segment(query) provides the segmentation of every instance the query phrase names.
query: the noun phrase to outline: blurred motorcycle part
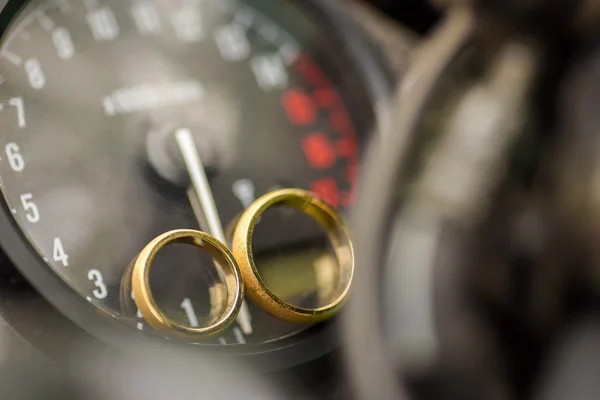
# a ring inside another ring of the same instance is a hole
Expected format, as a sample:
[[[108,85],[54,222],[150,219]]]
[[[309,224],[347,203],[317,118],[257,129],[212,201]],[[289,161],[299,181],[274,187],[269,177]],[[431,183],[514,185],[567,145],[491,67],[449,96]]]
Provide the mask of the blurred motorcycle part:
[[[456,2],[449,9],[445,23],[419,48],[394,101],[395,119],[381,121],[380,127],[392,140],[387,144],[373,143],[362,179],[362,192],[354,214],[353,229],[362,235],[356,246],[356,285],[347,318],[349,370],[360,398],[406,398],[411,391],[418,398],[527,398],[541,363],[559,331],[568,325],[573,308],[570,292],[579,289],[582,256],[559,229],[566,226],[555,209],[565,206],[549,200],[548,180],[557,181],[546,169],[558,159],[547,154],[556,134],[553,104],[573,54],[590,42],[589,26],[573,23],[588,3],[555,1],[507,2],[492,1]],[[593,214],[573,205],[587,225],[594,224]],[[579,189],[577,200],[587,199],[585,209],[590,210],[594,197]],[[588,149],[589,160],[597,160],[592,141],[578,142]],[[578,172],[563,180],[577,186]],[[568,153],[569,147],[558,141],[557,151]],[[574,153],[575,159],[588,167],[593,164]],[[561,194],[575,193],[558,185]],[[590,247],[594,240],[587,230]]]
[[[591,400],[597,398],[597,394],[600,390],[600,382],[597,378],[597,363],[600,358],[600,322],[596,315],[586,315],[574,323],[571,329],[569,329],[553,351],[547,368],[538,385],[538,390],[533,398],[537,400],[555,400],[573,398],[580,400]]]
[[[440,13],[426,0],[405,0],[401,2],[392,0],[365,0],[365,2],[371,4],[384,12],[384,13],[392,16],[402,24],[422,34],[428,32],[434,24],[436,24],[440,17]]]

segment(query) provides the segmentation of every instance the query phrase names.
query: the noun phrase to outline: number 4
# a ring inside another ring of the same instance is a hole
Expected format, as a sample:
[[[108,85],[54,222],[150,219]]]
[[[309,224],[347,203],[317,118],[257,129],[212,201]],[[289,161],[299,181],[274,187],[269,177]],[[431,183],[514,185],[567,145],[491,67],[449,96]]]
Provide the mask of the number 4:
[[[54,239],[53,252],[53,258],[55,262],[62,262],[63,266],[67,267],[69,265],[68,262],[69,257],[65,252],[62,243],[61,239],[57,237],[57,238]]]

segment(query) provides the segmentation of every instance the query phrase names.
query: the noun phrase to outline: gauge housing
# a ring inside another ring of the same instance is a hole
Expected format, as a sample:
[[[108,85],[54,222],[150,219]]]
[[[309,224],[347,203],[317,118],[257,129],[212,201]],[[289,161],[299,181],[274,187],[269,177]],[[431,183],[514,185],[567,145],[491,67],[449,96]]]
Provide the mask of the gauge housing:
[[[5,320],[28,341],[51,358],[59,359],[65,355],[65,349],[77,342],[93,340],[126,350],[130,341],[140,338],[139,334],[113,317],[101,313],[73,290],[55,273],[44,262],[17,225],[3,197],[0,202],[0,312]],[[341,3],[324,0],[294,0],[302,9],[324,27],[352,65],[348,66],[341,62],[339,67],[351,68],[354,76],[360,77],[359,85],[363,88],[373,109],[371,113],[376,114],[383,110],[382,106],[389,95],[393,80],[383,62],[383,58],[356,24],[347,14]],[[332,352],[339,346],[336,319],[305,330],[291,337],[264,344],[226,347],[218,346],[192,346],[199,351],[215,351],[240,358],[268,371],[280,370],[303,364]],[[27,2],[22,0],[10,0],[0,12],[0,35],[4,35],[16,15]]]

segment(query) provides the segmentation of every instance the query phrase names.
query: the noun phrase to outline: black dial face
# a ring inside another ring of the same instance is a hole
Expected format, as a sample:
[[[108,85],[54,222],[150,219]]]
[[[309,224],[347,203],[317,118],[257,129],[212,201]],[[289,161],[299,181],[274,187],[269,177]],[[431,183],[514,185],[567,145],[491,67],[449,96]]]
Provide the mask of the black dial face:
[[[326,31],[295,3],[278,0],[65,0],[29,2],[17,15],[4,35],[0,55],[0,178],[7,209],[40,259],[75,291],[108,316],[121,318],[134,329],[151,332],[140,316],[126,317],[121,314],[120,292],[123,273],[136,254],[155,236],[176,228],[200,228],[188,197],[190,179],[174,134],[184,129],[191,135],[204,164],[221,221],[225,228],[258,196],[279,187],[308,188],[343,212],[353,204],[361,138],[371,119],[371,109],[338,47],[327,39]],[[281,212],[262,221],[253,243],[266,277],[271,274],[280,291],[297,303],[315,301],[304,281],[321,277],[320,268],[331,268],[316,247],[323,235],[309,220]],[[211,262],[194,250],[173,248],[163,254],[151,276],[152,289],[162,309],[180,323],[196,326],[210,313],[210,288],[218,279]],[[234,345],[269,342],[299,333],[309,327],[280,322],[249,303],[245,322],[238,323],[209,343]]]

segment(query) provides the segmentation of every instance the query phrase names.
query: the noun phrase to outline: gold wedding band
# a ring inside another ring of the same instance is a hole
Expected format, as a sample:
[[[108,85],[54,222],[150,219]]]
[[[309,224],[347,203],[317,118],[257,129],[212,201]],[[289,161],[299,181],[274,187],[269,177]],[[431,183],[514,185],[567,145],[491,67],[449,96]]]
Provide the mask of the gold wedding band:
[[[339,312],[347,298],[351,285],[354,267],[354,260],[352,244],[347,230],[344,223],[339,215],[332,207],[309,192],[298,189],[283,189],[265,195],[257,200],[242,213],[234,229],[232,251],[239,265],[245,286],[246,294],[260,307],[275,317],[288,322],[309,324],[319,322],[327,319]],[[318,222],[325,230],[334,250],[338,262],[339,276],[336,289],[337,297],[328,305],[314,309],[298,307],[286,302],[271,291],[262,279],[254,261],[252,245],[254,228],[260,217],[268,209],[277,205],[288,206],[297,209]]]
[[[231,252],[225,245],[215,238],[203,232],[192,230],[176,230],[159,235],[145,247],[133,262],[132,277],[132,287],[134,295],[134,300],[144,319],[156,332],[170,338],[175,338],[190,341],[195,341],[217,334],[229,326],[235,319],[239,313],[243,297],[243,286],[239,267]],[[161,249],[171,244],[177,243],[192,245],[208,252],[219,265],[223,267],[225,276],[221,276],[222,285],[226,288],[227,294],[224,298],[224,306],[221,312],[210,321],[208,326],[196,328],[188,327],[176,323],[162,312],[155,300],[150,287],[150,271],[154,258]]]

